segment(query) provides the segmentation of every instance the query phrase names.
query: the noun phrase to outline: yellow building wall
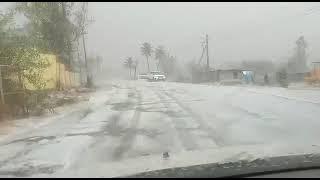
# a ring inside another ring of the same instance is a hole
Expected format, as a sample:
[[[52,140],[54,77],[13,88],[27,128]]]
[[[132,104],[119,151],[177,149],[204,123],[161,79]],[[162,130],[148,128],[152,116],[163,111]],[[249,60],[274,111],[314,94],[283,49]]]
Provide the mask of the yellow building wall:
[[[49,67],[45,69],[43,73],[43,77],[46,82],[46,85],[44,89],[57,89],[58,81],[60,80],[62,90],[63,89],[67,89],[72,87],[76,87],[80,85],[80,79],[78,78],[73,78],[74,76],[79,77],[79,73],[67,71],[65,68],[64,64],[58,62],[57,58],[55,55],[47,54],[41,54],[41,58],[46,58],[49,63]],[[26,80],[24,82],[26,88],[30,90],[34,90],[37,89]]]
[[[56,59],[57,61],[56,56],[52,55],[41,55],[42,57],[47,59],[48,60],[50,64],[48,68],[43,72],[43,77],[46,82],[46,86],[45,89],[55,89],[56,87],[56,83],[57,79],[56,72],[57,68],[55,67],[57,66]]]

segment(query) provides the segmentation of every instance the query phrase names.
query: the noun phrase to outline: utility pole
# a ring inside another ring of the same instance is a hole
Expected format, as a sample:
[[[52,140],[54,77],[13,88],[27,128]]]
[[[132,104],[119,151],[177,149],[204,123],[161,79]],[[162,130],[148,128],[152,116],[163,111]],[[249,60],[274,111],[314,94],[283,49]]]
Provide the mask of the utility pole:
[[[93,22],[92,18],[91,20],[89,20],[87,19],[88,9],[88,2],[84,2],[82,7],[83,13],[83,22],[82,26],[83,26],[81,31],[83,44],[84,53],[84,57],[86,69],[87,80],[86,85],[87,87],[91,87],[93,85],[92,83],[92,79],[88,65],[87,58],[85,42],[85,34],[87,34],[86,29],[86,23],[91,22]]]
[[[84,56],[86,68],[87,81],[86,83],[87,87],[90,87],[92,85],[91,78],[89,74],[89,70],[88,65],[86,52],[85,39],[84,33],[85,34],[84,32],[82,35],[83,44],[84,54]]]
[[[206,49],[207,63],[207,72],[209,72],[210,65],[209,62],[209,55],[208,42],[208,35],[206,35]]]
[[[72,87],[71,79],[71,75],[70,75],[73,70],[72,67],[72,44],[71,40],[69,36],[66,36],[67,45],[67,49],[66,56],[68,57],[64,57],[64,76],[65,84],[66,88],[70,88]],[[67,3],[65,2],[61,2],[62,10],[63,19],[63,23],[66,29],[65,30],[69,32],[70,31],[67,14],[67,10],[66,7]],[[67,78],[66,74],[68,74],[69,82],[69,87],[67,85]]]
[[[82,79],[81,72],[82,74],[81,69],[81,62],[80,58],[79,45],[79,40],[77,40],[78,45],[77,46],[77,51],[78,59],[79,67],[79,71],[80,85],[82,84]]]
[[[206,75],[207,81],[210,81],[210,67],[209,56],[208,41],[208,36],[206,33],[206,43],[205,41],[206,47],[205,45],[206,51],[207,60]]]
[[[3,90],[2,79],[1,68],[1,64],[0,66],[0,88],[1,102],[3,104],[5,104],[4,94]]]
[[[78,57],[79,69],[79,73],[80,83],[80,87],[82,84],[82,66],[81,68],[82,64],[80,59],[79,44],[79,40],[77,40],[77,44],[78,42],[77,47],[77,53]]]
[[[97,55],[96,60],[96,76],[98,74],[99,68],[100,67],[99,62],[99,57]]]

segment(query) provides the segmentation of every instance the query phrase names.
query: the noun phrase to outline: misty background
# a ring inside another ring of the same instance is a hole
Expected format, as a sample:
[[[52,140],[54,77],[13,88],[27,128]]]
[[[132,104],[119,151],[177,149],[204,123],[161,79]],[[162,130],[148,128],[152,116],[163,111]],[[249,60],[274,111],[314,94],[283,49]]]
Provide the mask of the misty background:
[[[88,54],[90,56],[102,56],[104,69],[113,75],[120,75],[127,71],[123,66],[123,62],[126,57],[130,56],[139,61],[139,72],[146,71],[145,59],[141,54],[140,48],[143,42],[149,42],[155,47],[162,44],[168,52],[176,57],[179,62],[185,62],[198,59],[201,54],[201,43],[204,39],[205,34],[209,34],[209,50],[211,65],[213,67],[234,62],[240,62],[244,60],[269,60],[275,62],[287,61],[294,51],[295,43],[299,36],[303,35],[308,44],[307,52],[308,56],[308,62],[320,60],[320,36],[319,29],[320,3],[289,3],[285,2],[279,3],[230,3],[159,3],[97,2],[89,2],[89,16],[93,17],[94,23],[89,26],[86,38]],[[2,10],[10,6],[11,2],[3,2],[0,6]],[[155,67],[156,62],[153,56],[150,60],[151,67]],[[19,20],[23,23],[23,17],[18,17]]]

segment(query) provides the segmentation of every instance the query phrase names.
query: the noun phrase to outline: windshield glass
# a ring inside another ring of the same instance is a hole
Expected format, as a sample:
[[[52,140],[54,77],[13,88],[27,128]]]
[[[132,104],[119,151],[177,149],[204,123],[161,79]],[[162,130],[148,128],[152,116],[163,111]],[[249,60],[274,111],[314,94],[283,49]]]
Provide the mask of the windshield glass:
[[[296,155],[316,154],[320,152],[320,26],[320,3],[314,2],[305,3],[237,2],[228,3],[138,2],[0,2],[0,177],[118,177],[144,172],[181,167],[190,167],[212,163],[237,165],[245,160],[249,168],[254,163],[260,171],[276,170],[276,166],[266,163],[262,166],[259,162],[271,158],[278,163],[277,157],[291,158],[288,165],[282,163],[278,168],[304,166]],[[233,167],[229,169],[234,175],[243,171],[238,171]],[[219,174],[223,175],[224,171],[218,168],[213,168]],[[318,159],[306,159],[313,162]]]

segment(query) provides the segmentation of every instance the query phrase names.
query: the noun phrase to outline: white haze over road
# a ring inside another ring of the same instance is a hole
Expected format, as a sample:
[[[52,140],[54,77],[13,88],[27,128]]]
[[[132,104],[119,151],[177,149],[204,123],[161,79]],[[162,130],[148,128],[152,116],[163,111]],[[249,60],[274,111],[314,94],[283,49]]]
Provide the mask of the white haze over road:
[[[59,110],[57,115],[45,117],[32,125],[33,119],[20,121],[20,125],[14,133],[8,136],[2,136],[0,143],[0,177],[29,176],[33,177],[46,176],[52,177],[61,176],[99,177],[104,176],[108,177],[124,175],[154,169],[214,162],[233,161],[241,159],[250,159],[294,153],[319,152],[319,143],[320,91],[314,90],[267,87],[243,86],[220,86],[163,82],[152,83],[143,81],[111,81],[92,94],[89,102],[82,102]],[[162,153],[168,151],[170,155],[169,161],[163,161]]]
[[[128,56],[132,56],[141,61],[143,69],[145,58],[140,55],[140,47],[143,42],[151,42],[154,46],[163,45],[168,49],[171,54],[176,55],[179,61],[189,61],[194,58],[198,59],[201,54],[201,43],[206,33],[209,35],[209,50],[212,63],[222,64],[227,61],[234,61],[239,62],[245,59],[250,59],[257,60],[266,59],[276,61],[286,61],[288,57],[292,55],[295,42],[300,35],[304,35],[309,46],[308,51],[310,61],[319,60],[320,56],[318,49],[320,48],[320,34],[318,34],[320,13],[319,3],[289,3],[285,2],[275,3],[264,2],[254,3],[238,3],[234,2],[230,3],[195,3],[172,3],[168,2],[160,3],[126,3],[122,2],[104,3],[97,2],[93,3],[89,3],[89,13],[94,17],[95,21],[89,28],[88,42],[89,52],[103,55],[104,59],[108,65],[121,68],[121,62]],[[151,59],[152,65],[155,60]]]
[[[126,57],[130,56],[140,61],[140,67],[142,71],[146,69],[145,58],[141,56],[140,47],[143,42],[150,42],[153,46],[163,45],[171,54],[176,56],[179,61],[188,61],[199,58],[201,54],[201,42],[207,33],[209,36],[209,53],[211,61],[215,65],[223,64],[229,61],[234,62],[240,62],[245,59],[254,60],[271,60],[277,63],[285,61],[292,55],[295,43],[299,36],[304,35],[308,45],[308,61],[318,61],[320,57],[320,35],[319,31],[320,5],[317,1],[307,3],[299,2],[238,2],[199,3],[195,2],[185,3],[156,2],[152,3],[142,2],[89,2],[89,16],[94,18],[94,23],[89,26],[87,38],[88,56],[102,55],[104,61],[104,65],[110,75],[118,76],[124,74],[123,62]],[[13,2],[0,2],[0,10],[6,10]],[[19,16],[17,24],[22,23],[24,18]],[[155,68],[155,60],[151,58],[151,66]]]

